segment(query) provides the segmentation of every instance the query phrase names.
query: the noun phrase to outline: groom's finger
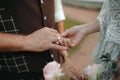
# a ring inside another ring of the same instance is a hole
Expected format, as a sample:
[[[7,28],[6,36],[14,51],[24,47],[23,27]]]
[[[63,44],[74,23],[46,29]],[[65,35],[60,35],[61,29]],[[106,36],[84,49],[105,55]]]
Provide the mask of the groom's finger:
[[[51,49],[62,50],[67,50],[67,47],[61,46],[62,45],[53,44],[51,43],[50,47]]]

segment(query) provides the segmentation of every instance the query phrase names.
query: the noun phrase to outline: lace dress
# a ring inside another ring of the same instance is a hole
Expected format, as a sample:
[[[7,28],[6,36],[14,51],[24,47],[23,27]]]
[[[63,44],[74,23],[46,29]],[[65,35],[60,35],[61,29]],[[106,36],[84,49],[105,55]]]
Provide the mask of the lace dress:
[[[111,71],[111,72],[116,69],[115,62],[117,62],[120,52],[120,0],[104,0],[104,3],[102,8],[98,17],[98,19],[100,26],[100,35],[98,43],[95,48],[92,55],[92,59],[97,63],[103,64],[105,67],[105,71]],[[110,76],[110,73],[107,77],[103,75],[103,78],[100,80],[109,80]]]

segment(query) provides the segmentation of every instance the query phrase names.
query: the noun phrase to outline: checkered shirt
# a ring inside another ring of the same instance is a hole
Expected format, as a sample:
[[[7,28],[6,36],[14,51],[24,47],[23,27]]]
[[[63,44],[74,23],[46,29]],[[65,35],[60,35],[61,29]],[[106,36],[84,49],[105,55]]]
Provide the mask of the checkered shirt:
[[[27,65],[26,60],[25,61],[26,56],[24,56],[22,52],[19,54],[19,55],[13,52],[0,52],[0,71],[15,72],[20,73],[25,72],[29,72],[29,69]],[[17,34],[19,30],[15,25],[13,17],[7,14],[6,13],[5,8],[1,8],[0,11],[0,32],[5,33],[12,33]]]

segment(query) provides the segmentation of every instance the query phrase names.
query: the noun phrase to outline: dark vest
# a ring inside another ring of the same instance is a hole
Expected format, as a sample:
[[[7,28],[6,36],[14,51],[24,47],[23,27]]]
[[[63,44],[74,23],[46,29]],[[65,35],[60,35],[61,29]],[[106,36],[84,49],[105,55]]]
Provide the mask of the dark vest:
[[[0,9],[5,8],[5,10],[0,10],[0,14],[2,14],[2,19],[5,20],[10,18],[11,15],[14,21],[14,24],[16,28],[13,28],[17,31],[16,32],[12,32],[12,27],[10,30],[10,26],[11,28],[13,24],[9,23],[4,23],[8,32],[9,33],[13,33],[25,35],[31,34],[33,32],[41,28],[46,27],[55,28],[54,13],[54,0],[43,0],[43,2],[39,0],[0,0]],[[52,60],[49,49],[48,51],[40,52],[1,52],[0,55],[0,59],[2,59],[2,55],[5,55],[6,58],[9,57],[14,54],[16,56],[20,57],[21,55],[25,56],[25,59],[28,69],[29,67],[29,71],[34,72],[42,72],[42,68],[43,68],[45,64]],[[1,32],[5,32],[5,31],[1,25],[0,26],[0,30]],[[0,65],[3,65],[1,62]],[[13,72],[16,72],[14,69]],[[9,63],[10,65],[13,63]],[[22,62],[21,60],[20,62]],[[2,71],[4,71],[3,69]],[[7,71],[6,69],[5,71]]]

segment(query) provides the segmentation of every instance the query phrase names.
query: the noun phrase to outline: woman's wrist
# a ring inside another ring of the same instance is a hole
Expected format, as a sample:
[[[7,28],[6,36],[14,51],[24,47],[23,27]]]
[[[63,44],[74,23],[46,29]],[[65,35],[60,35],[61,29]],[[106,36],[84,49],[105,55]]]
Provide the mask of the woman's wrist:
[[[80,28],[78,29],[80,33],[84,36],[88,35],[90,33],[87,31],[87,27],[83,25],[78,27]]]
[[[98,22],[92,22],[94,23],[90,23],[83,25],[79,26],[79,31],[83,33],[83,35],[87,35],[92,33],[97,32],[99,31],[99,27]]]

